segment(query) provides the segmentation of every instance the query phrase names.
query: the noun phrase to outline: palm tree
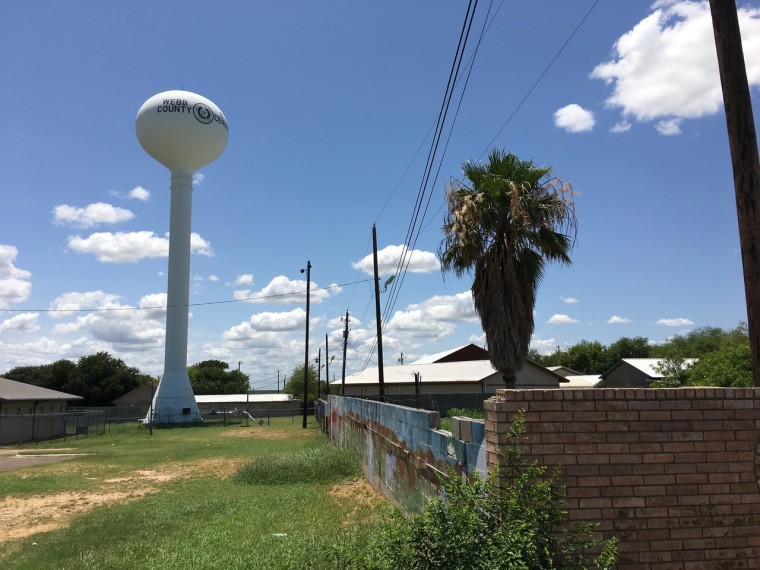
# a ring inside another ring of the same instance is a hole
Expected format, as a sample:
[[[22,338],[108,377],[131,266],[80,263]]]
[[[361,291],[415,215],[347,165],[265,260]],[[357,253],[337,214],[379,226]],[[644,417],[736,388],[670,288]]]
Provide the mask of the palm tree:
[[[574,245],[577,226],[571,184],[550,176],[551,167],[538,167],[531,161],[523,161],[513,154],[495,149],[490,154],[487,164],[464,163],[462,169],[471,187],[455,181],[447,194],[448,210],[444,224],[444,237],[438,249],[443,271],[453,271],[459,278],[466,273],[474,274],[472,289],[473,299],[485,333],[492,365],[503,373],[506,386],[514,386],[517,371],[521,369],[528,355],[530,339],[534,329],[533,313],[537,289],[548,260],[571,264],[569,254]]]

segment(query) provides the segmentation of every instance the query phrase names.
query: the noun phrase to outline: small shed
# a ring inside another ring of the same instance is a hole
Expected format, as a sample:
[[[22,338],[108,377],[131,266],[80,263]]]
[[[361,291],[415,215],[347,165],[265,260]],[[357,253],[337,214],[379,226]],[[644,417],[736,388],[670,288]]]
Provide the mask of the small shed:
[[[0,444],[4,444],[55,438],[66,434],[65,413],[70,403],[82,401],[82,397],[0,377]]]

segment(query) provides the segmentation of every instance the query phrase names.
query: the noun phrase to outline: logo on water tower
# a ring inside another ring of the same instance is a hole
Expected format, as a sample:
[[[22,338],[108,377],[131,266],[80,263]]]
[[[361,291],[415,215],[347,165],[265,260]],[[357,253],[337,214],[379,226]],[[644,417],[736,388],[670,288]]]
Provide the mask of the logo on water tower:
[[[214,119],[214,114],[210,108],[206,105],[202,103],[196,103],[193,107],[193,114],[196,119],[200,122],[204,124],[210,124]]]

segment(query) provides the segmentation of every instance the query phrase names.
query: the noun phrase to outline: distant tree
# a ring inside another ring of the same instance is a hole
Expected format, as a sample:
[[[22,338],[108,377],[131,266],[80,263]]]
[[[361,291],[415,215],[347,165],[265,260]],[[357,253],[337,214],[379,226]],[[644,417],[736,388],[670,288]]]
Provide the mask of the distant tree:
[[[733,329],[726,330],[716,327],[701,327],[682,335],[674,336],[665,343],[652,349],[652,357],[660,357],[700,358],[707,354],[724,349],[738,346],[748,342],[746,324],[741,323]]]
[[[194,393],[198,395],[233,394],[245,393],[249,390],[250,382],[249,376],[236,369],[230,371],[227,363],[217,360],[207,360],[188,366],[188,373]]]
[[[54,386],[51,377],[50,365],[40,365],[32,366],[25,366],[15,367],[2,375],[2,377],[15,381],[51,389],[61,390]]]
[[[513,154],[494,149],[485,164],[467,162],[461,166],[470,186],[455,182],[447,195],[448,211],[444,223],[444,237],[438,249],[443,271],[453,271],[458,277],[470,272],[473,276],[472,293],[475,307],[485,333],[491,362],[503,375],[505,383],[512,385],[528,356],[530,339],[534,329],[533,312],[537,290],[548,262],[571,263],[570,253],[574,244],[576,221],[570,185],[551,176],[551,167],[539,167],[531,161],[521,160]]]
[[[662,378],[652,382],[651,387],[660,388],[672,388],[685,386],[689,383],[691,372],[691,366],[687,359],[680,357],[671,357],[661,359],[655,368],[662,376]]]
[[[284,393],[291,394],[295,399],[303,400],[304,378],[304,369],[303,365],[298,365],[290,375],[283,389]],[[308,381],[307,406],[311,407],[316,397],[317,375],[315,366],[309,365],[308,370]],[[325,381],[320,379],[320,395],[323,396],[329,394],[329,384]]]
[[[141,374],[137,368],[127,366],[123,360],[112,357],[108,352],[102,351],[92,355],[81,357],[77,363],[78,373],[69,379],[69,392],[85,397],[85,405],[94,405],[98,406],[111,405],[114,400],[139,386],[147,377]]]
[[[78,387],[81,383],[81,370],[77,364],[69,360],[62,359],[46,366],[49,373],[50,384],[46,387],[60,391],[70,393]],[[127,390],[122,393],[126,393]]]
[[[81,357],[76,363],[69,360],[62,359],[47,365],[16,367],[3,376],[9,379],[75,395],[81,396],[85,399],[83,404],[90,406],[102,406],[111,405],[114,400],[132,390],[144,382],[152,380],[150,376],[143,374],[136,368],[127,366],[123,360],[112,357],[108,352],[99,352],[95,354]]]
[[[689,384],[695,386],[748,387],[753,387],[753,374],[750,347],[748,343],[731,348],[728,348],[707,354],[699,359],[690,369]]]
[[[607,370],[615,364],[621,359],[626,358],[649,358],[652,351],[652,348],[648,339],[644,337],[639,336],[634,338],[626,337],[622,337],[608,346],[606,350],[607,354]]]
[[[599,341],[582,341],[570,347],[558,356],[561,361],[559,365],[565,366],[582,374],[601,374],[609,368],[608,364],[608,360],[605,347]]]

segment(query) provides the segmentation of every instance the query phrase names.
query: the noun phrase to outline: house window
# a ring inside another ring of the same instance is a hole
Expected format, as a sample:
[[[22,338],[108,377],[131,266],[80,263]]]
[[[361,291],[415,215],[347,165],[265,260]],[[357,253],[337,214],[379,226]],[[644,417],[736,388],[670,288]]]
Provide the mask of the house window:
[[[17,415],[22,415],[22,409],[23,408],[19,407],[17,409]]]

